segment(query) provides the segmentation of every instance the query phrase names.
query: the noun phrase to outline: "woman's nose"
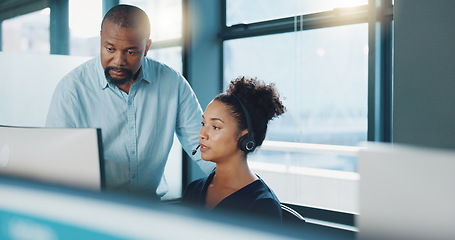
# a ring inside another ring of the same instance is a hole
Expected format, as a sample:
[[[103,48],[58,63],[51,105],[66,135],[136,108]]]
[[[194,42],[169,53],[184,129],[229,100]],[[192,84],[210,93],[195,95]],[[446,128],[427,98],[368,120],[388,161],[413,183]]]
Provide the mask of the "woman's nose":
[[[204,130],[203,129],[202,127],[199,133],[199,139],[203,139],[206,140],[207,138],[207,136]]]

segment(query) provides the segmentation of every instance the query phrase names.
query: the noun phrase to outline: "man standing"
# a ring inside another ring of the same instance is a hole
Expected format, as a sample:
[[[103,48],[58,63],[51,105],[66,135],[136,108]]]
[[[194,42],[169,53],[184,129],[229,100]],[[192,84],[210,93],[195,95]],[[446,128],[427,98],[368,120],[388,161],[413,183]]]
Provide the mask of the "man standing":
[[[118,190],[158,198],[167,193],[167,186],[162,185],[157,189],[163,177],[164,168],[171,148],[175,131],[185,151],[189,152],[198,145],[198,140],[202,111],[197,99],[187,81],[178,73],[169,67],[146,57],[151,44],[150,35],[150,22],[145,12],[136,7],[128,5],[117,5],[107,12],[101,24],[101,46],[100,55],[86,62],[73,70],[60,81],[54,93],[46,122],[47,127],[101,128],[102,132],[105,163],[106,186],[108,190]]]

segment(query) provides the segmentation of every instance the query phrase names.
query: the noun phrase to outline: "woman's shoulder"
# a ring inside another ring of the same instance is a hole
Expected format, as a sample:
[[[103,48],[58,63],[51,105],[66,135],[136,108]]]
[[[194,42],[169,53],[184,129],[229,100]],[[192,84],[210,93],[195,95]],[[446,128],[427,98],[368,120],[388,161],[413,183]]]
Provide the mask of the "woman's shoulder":
[[[189,190],[197,189],[202,188],[203,188],[204,185],[207,180],[207,177],[203,177],[205,178],[202,178],[195,180],[188,185],[186,189]]]
[[[184,192],[183,198],[184,202],[186,200],[192,201],[196,198],[198,199],[203,198],[205,199],[206,186],[208,182],[210,182],[213,177],[213,171],[209,176],[195,180],[189,184],[186,188]]]
[[[249,187],[248,191],[257,196],[258,199],[272,199],[278,202],[280,202],[279,201],[277,197],[271,188],[258,176],[258,179],[253,182],[253,183],[249,185]]]
[[[249,190],[254,193],[255,197],[254,204],[251,206],[257,210],[259,210],[264,211],[281,216],[281,203],[278,198],[270,187],[258,176],[260,178],[256,180],[252,186],[253,189]]]

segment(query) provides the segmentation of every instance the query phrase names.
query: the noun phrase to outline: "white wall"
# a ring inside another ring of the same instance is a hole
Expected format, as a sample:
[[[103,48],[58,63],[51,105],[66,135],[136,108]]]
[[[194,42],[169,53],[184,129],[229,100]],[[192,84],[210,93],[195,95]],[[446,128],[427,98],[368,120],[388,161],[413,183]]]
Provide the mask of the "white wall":
[[[51,98],[56,85],[62,77],[72,69],[88,59],[85,57],[76,57],[57,55],[42,55],[26,54],[6,53],[0,52],[0,124],[7,125],[40,127],[44,126]]]

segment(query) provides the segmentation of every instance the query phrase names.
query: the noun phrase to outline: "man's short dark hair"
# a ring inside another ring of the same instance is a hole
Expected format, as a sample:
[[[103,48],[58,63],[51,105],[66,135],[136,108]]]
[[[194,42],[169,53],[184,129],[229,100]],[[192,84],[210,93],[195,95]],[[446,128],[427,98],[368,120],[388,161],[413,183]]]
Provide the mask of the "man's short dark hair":
[[[146,13],[141,9],[137,7],[129,5],[124,4],[115,6],[108,11],[105,15],[102,22],[101,27],[101,32],[105,21],[107,20],[111,22],[124,28],[128,28],[141,29],[144,31],[144,36],[147,41],[150,37],[150,22],[148,17]]]

